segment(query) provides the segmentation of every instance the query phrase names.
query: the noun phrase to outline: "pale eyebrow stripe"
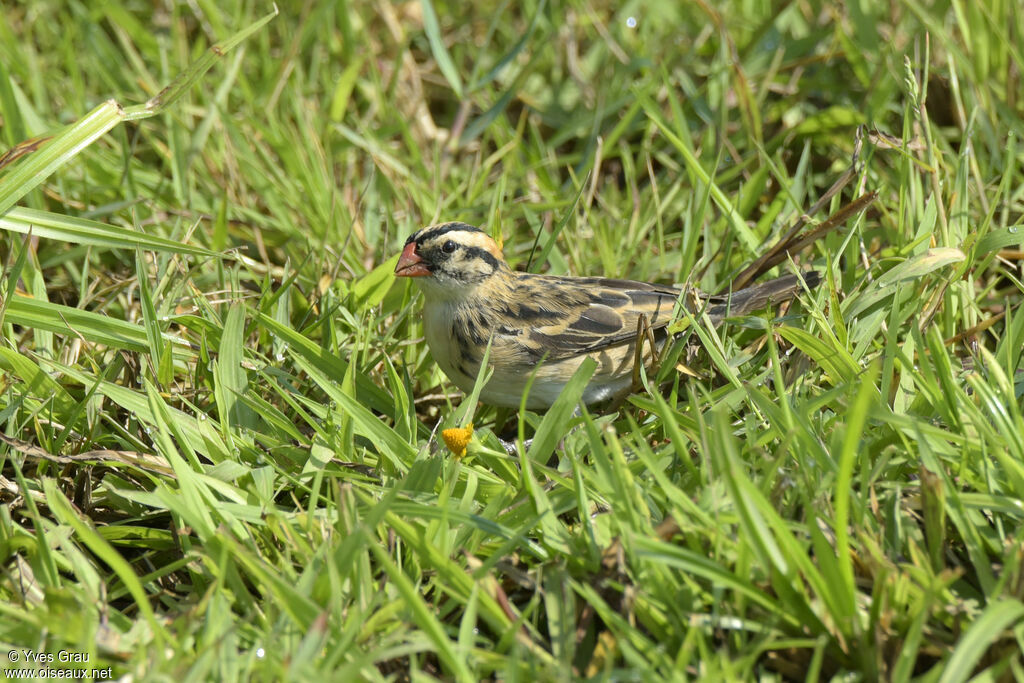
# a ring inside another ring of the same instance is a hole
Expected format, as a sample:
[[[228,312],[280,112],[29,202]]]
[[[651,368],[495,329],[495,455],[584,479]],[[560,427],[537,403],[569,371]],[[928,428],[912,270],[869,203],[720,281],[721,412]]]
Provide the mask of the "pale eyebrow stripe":
[[[420,236],[418,240],[421,243],[425,241],[434,239],[453,231],[461,231],[469,233],[484,234],[480,229],[465,223],[455,222],[443,224],[426,229]]]

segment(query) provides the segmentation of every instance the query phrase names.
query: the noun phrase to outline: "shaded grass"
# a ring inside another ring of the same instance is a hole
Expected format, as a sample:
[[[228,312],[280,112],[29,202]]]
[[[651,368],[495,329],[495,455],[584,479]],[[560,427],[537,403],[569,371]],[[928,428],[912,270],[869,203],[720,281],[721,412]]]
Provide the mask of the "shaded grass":
[[[545,2],[465,11],[440,4],[311,5],[283,13],[226,55],[155,119],[117,124],[37,187],[20,174],[53,148],[18,145],[61,130],[108,99],[144,102],[201,58],[208,47],[258,19],[241,7],[194,3],[150,12],[114,2],[100,15],[78,5],[36,3],[0,17],[0,137],[25,155],[0,168],[0,190],[19,204],[3,216],[2,414],[9,447],[0,458],[0,642],[16,649],[83,652],[119,673],[225,678],[689,676],[711,678],[857,676],[869,679],[1021,677],[1021,500],[1024,496],[1020,200],[1019,10],[1012,4],[825,10],[737,1],[713,8]],[[638,395],[614,414],[575,413],[571,394],[546,415],[520,416],[534,443],[510,457],[496,440],[496,412],[452,393],[422,343],[416,296],[391,276],[395,253],[413,228],[440,220],[468,220],[501,235],[511,264],[554,273],[602,274],[723,289],[849,167],[860,124],[868,124],[849,197],[878,190],[873,208],[792,259],[826,274],[825,283],[778,319],[752,316],[700,334],[701,350],[678,350],[697,379],[664,367],[665,391]],[[477,431],[463,459],[439,446],[439,429],[472,422]]]

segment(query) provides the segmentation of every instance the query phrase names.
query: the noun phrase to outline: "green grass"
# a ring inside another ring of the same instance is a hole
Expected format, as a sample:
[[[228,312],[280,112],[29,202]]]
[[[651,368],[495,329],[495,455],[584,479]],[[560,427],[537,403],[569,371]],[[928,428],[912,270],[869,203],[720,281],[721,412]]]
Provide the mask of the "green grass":
[[[0,150],[14,150],[0,162],[0,418],[0,645],[3,651],[88,654],[90,666],[141,679],[526,679],[610,678],[1024,680],[1024,324],[1021,54],[1024,14],[1015,2],[793,4],[541,2],[465,8],[463,3],[295,3],[261,26],[270,8],[241,3],[40,2],[0,12]],[[426,223],[463,219],[501,235],[509,262],[538,271],[690,283],[717,292],[760,256],[845,172],[859,148],[852,182],[812,218],[812,226],[863,192],[879,192],[871,208],[772,270],[815,267],[826,281],[777,319],[767,313],[699,332],[701,347],[678,356],[699,378],[662,367],[663,391],[640,393],[614,413],[575,412],[571,391],[546,415],[524,414],[518,454],[500,447],[496,410],[462,399],[434,365],[422,339],[418,294],[390,273],[405,236]],[[446,450],[439,431],[472,422],[477,430],[463,459]]]

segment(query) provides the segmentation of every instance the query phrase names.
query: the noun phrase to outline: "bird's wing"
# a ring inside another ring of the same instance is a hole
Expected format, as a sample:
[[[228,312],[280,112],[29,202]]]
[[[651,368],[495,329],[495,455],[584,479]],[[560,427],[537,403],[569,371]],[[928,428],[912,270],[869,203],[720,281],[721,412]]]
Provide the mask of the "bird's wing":
[[[532,357],[560,360],[598,351],[630,342],[638,336],[638,318],[643,314],[652,329],[658,330],[671,322],[674,306],[682,291],[673,288],[632,281],[600,278],[562,278],[531,276],[521,278],[519,300],[525,302],[514,316],[521,324],[516,331],[519,343]]]
[[[513,309],[506,310],[501,332],[515,335],[520,348],[534,359],[561,360],[618,346],[636,339],[638,332],[638,319],[644,314],[650,327],[656,333],[672,321],[675,305],[683,292],[676,288],[634,281],[602,278],[562,278],[549,276],[520,274],[513,299],[521,303]],[[696,307],[707,311],[713,324],[718,324],[728,317],[745,315],[793,298],[803,289],[797,275],[787,275],[730,294],[711,296],[697,293],[700,302]],[[800,275],[807,286],[813,288],[820,282],[820,275],[814,271],[806,271]],[[684,299],[683,304],[692,307],[695,302]]]

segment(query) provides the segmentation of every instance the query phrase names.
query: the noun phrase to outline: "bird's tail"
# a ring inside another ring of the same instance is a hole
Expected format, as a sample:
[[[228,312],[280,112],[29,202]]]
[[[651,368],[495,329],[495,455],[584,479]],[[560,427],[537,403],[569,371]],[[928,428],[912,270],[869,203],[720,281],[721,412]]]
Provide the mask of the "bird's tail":
[[[742,316],[792,299],[802,290],[801,277],[808,288],[814,288],[821,282],[821,276],[817,271],[809,270],[797,275],[787,275],[737,291],[708,297],[708,314],[712,321],[716,324],[728,317]]]

